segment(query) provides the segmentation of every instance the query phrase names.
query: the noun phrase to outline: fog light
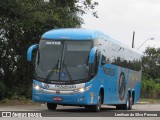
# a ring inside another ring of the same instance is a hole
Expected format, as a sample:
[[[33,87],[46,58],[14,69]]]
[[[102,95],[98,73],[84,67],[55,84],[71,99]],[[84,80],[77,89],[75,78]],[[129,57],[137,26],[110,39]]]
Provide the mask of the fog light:
[[[79,102],[84,100],[84,97],[83,96],[78,99]]]

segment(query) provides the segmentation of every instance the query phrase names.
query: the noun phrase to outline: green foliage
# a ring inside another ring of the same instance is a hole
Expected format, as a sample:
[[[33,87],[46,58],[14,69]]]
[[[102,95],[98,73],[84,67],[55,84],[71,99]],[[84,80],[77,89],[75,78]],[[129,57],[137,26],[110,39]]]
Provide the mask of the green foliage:
[[[145,51],[142,61],[143,61],[142,68],[143,66],[143,74],[149,75],[147,76],[154,79],[156,79],[160,78],[160,71],[159,73],[160,69],[160,48],[157,49],[153,48],[147,48]]]
[[[83,23],[83,19],[79,16],[84,14],[89,10],[91,10],[94,16],[97,17],[96,13],[93,8],[97,5],[97,2],[92,2],[92,0],[51,0],[48,2],[43,2],[46,0],[0,0],[0,87],[0,100],[4,95],[4,87],[5,89],[5,96],[9,98],[9,97],[14,96],[22,96],[31,97],[31,85],[33,77],[34,66],[26,61],[26,54],[28,47],[32,44],[38,43],[42,34],[48,30],[56,28],[79,27]]]
[[[147,48],[144,53],[144,55],[142,59],[143,74],[142,75],[142,84],[141,97],[144,98],[160,98],[159,95],[160,97],[160,71],[159,73],[160,69],[160,48],[156,49],[157,48]]]
[[[141,94],[141,98],[160,98],[159,95],[160,97],[160,83],[156,83],[153,79],[142,79],[142,83]]]

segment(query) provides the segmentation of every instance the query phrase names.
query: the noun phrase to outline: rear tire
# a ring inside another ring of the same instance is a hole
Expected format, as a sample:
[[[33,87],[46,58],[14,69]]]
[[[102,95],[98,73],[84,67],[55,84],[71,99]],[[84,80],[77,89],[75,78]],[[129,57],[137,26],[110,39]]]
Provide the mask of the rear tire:
[[[55,110],[57,108],[57,104],[51,103],[47,103],[47,108],[50,110]]]
[[[132,108],[132,98],[129,93],[127,96],[126,104],[122,105],[122,109],[127,110],[131,110]]]
[[[117,104],[116,109],[121,110],[131,110],[132,108],[132,98],[128,93],[127,97],[126,104],[118,105]]]
[[[129,98],[130,105],[129,103],[129,109],[127,110],[131,110],[132,109],[133,101],[131,95]]]

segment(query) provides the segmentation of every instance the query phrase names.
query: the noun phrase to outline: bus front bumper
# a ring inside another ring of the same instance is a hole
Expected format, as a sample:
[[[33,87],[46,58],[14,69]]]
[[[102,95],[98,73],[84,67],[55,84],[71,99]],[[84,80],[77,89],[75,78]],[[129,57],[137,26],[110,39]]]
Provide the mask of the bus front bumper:
[[[33,87],[32,98],[32,99],[34,102],[38,102],[53,103],[63,105],[93,105],[97,103],[97,102],[96,98],[95,93],[90,90],[87,90],[82,92],[72,93],[68,93],[67,91],[63,91],[63,93],[62,93],[58,91],[54,92],[55,91],[48,91],[50,92],[43,90],[45,89],[41,90],[37,90],[37,88]]]

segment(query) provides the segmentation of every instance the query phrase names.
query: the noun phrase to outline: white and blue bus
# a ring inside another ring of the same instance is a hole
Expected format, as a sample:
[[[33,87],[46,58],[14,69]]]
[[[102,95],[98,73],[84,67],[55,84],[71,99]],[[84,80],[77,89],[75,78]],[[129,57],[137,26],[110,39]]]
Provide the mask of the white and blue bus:
[[[37,49],[35,64],[35,72],[33,82],[33,86],[32,97],[33,101],[38,102],[43,102],[47,103],[48,109],[56,110],[57,105],[64,105],[83,106],[90,109],[94,111],[100,111],[102,104],[116,106],[117,109],[123,109],[128,110],[132,109],[132,105],[138,102],[140,96],[141,78],[141,55],[135,50],[131,49],[127,47],[121,43],[113,39],[106,35],[102,32],[94,30],[82,29],[67,28],[65,29],[57,29],[51,30],[43,34],[39,43],[31,46],[27,52],[27,60],[32,62],[32,53],[34,49]]]

